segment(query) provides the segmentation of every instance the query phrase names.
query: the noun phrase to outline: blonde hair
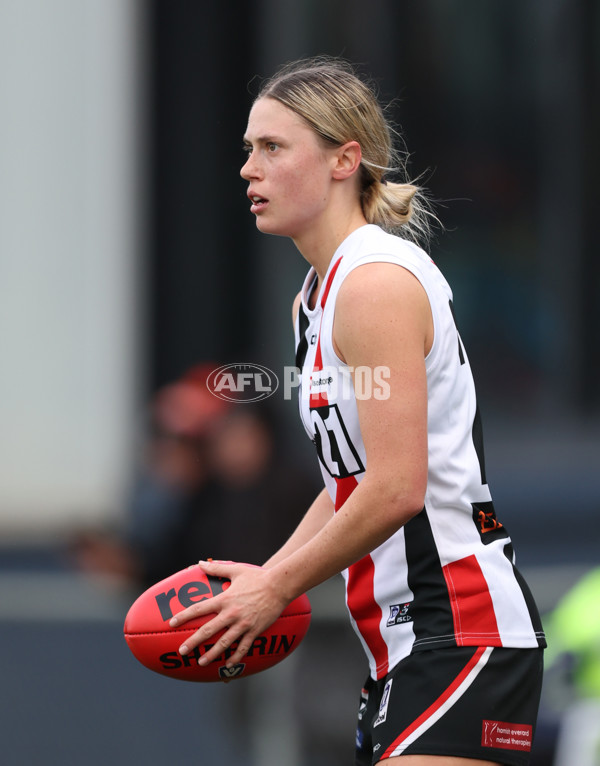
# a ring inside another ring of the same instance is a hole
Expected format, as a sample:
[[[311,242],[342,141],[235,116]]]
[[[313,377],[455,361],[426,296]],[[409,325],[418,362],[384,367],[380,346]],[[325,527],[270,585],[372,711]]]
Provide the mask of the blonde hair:
[[[340,146],[350,141],[357,141],[361,147],[362,157],[360,172],[360,202],[367,222],[379,225],[387,231],[399,234],[415,241],[426,241],[430,238],[432,221],[438,221],[431,211],[423,189],[407,181],[406,166],[407,155],[394,147],[394,138],[400,138],[386,117],[373,88],[358,76],[349,62],[338,58],[316,57],[290,63],[263,84],[256,99],[267,97],[275,99],[304,119],[320,138],[327,143]],[[401,182],[392,182],[384,176],[393,173]]]

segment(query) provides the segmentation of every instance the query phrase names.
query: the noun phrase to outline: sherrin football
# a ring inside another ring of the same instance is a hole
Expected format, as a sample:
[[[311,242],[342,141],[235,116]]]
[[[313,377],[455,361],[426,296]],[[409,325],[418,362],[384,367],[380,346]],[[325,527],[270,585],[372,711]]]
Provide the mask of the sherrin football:
[[[197,659],[212,647],[222,631],[211,638],[209,643],[199,646],[186,655],[180,655],[178,649],[186,638],[211,619],[212,615],[197,618],[172,629],[168,623],[175,614],[196,603],[217,596],[229,586],[230,580],[205,574],[199,566],[195,565],[180,571],[153,585],[138,597],[128,611],[124,625],[124,635],[131,652],[143,665],[151,670],[171,678],[196,682],[215,682],[255,674],[278,664],[296,649],[306,635],[311,619],[311,609],[309,599],[305,594],[292,601],[273,624],[255,639],[250,650],[242,661],[229,668],[224,665],[236,648],[236,643],[208,666],[198,666]]]

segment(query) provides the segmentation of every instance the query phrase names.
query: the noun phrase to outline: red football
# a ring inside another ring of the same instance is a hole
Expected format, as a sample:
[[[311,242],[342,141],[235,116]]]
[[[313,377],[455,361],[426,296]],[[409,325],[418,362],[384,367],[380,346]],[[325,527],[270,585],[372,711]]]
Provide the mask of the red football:
[[[292,601],[273,624],[254,640],[252,647],[242,661],[228,669],[224,664],[235,649],[236,643],[216,660],[204,667],[198,666],[197,659],[209,649],[222,632],[212,637],[209,644],[201,645],[185,656],[179,654],[178,649],[186,638],[211,619],[210,615],[192,620],[173,629],[168,624],[174,614],[193,604],[218,595],[230,585],[229,580],[208,575],[197,565],[178,572],[152,586],[139,596],[128,611],[124,625],[124,635],[131,652],[147,668],[171,678],[200,682],[215,682],[254,674],[277,664],[297,648],[307,632],[311,618],[310,602],[305,594]]]

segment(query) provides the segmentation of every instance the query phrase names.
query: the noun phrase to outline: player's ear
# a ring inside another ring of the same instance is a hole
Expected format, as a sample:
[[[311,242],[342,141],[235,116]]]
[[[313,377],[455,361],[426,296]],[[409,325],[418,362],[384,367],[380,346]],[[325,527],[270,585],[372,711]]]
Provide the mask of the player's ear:
[[[335,153],[336,163],[333,169],[332,175],[335,180],[343,180],[353,175],[359,169],[362,158],[362,153],[360,145],[357,141],[351,141],[337,148]]]

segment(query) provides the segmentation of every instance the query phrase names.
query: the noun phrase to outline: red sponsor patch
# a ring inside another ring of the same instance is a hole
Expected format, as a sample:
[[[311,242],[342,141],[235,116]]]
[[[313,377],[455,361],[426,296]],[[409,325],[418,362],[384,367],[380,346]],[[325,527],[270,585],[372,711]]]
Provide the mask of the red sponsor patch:
[[[532,726],[528,725],[486,720],[482,720],[482,746],[513,750],[530,751],[532,744]]]

